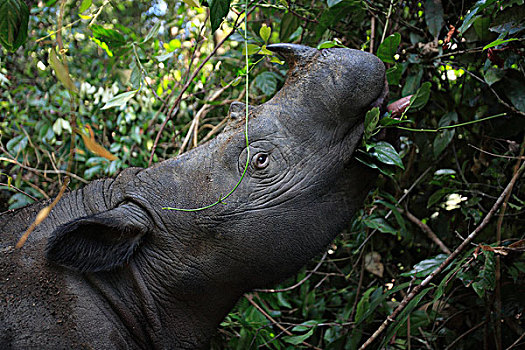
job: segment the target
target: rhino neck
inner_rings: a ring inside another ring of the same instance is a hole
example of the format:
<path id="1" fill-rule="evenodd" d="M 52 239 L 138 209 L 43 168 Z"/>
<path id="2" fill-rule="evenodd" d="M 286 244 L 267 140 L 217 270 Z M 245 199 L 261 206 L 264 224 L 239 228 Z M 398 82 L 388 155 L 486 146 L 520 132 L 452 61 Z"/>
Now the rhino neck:
<path id="1" fill-rule="evenodd" d="M 115 271 L 90 274 L 86 274 L 86 279 L 110 307 L 115 317 L 125 329 L 120 329 L 122 337 L 130 339 L 140 348 L 159 349 L 203 349 L 208 348 L 211 339 L 220 323 L 238 299 L 242 292 L 234 293 L 215 290 L 211 293 L 203 291 L 189 295 L 183 292 L 162 290 L 161 283 L 151 281 L 151 274 L 134 258 L 128 265 Z"/>

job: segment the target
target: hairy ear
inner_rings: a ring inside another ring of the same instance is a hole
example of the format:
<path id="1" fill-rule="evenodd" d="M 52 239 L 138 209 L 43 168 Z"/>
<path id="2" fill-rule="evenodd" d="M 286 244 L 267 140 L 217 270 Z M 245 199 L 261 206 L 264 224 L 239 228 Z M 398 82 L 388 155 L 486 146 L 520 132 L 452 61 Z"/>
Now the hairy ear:
<path id="1" fill-rule="evenodd" d="M 53 233 L 49 239 L 47 247 L 47 258 L 54 263 L 82 272 L 108 271 L 123 265 L 127 262 L 139 246 L 151 223 L 147 214 L 136 205 L 129 203 L 108 211 L 90 216 L 77 219 L 58 227 Z"/>

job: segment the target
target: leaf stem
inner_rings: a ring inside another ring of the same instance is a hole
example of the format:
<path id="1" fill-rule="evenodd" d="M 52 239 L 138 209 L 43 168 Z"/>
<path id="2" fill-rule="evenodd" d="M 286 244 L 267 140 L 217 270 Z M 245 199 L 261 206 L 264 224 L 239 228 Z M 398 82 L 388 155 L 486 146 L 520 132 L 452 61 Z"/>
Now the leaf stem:
<path id="1" fill-rule="evenodd" d="M 247 172 L 249 166 L 250 154 L 248 132 L 249 110 L 249 64 L 248 51 L 247 44 L 248 46 L 247 29 L 248 7 L 248 0 L 245 0 L 245 10 L 244 12 L 245 16 L 244 20 L 245 28 L 244 32 L 245 58 L 246 73 L 245 86 L 245 92 L 246 90 L 245 99 L 246 110 L 245 117 L 245 128 L 244 133 L 246 144 L 246 162 L 242 174 L 240 178 L 234 187 L 224 196 L 221 195 L 217 201 L 211 204 L 202 207 L 196 208 L 180 208 L 164 207 L 161 209 L 169 210 L 173 210 L 187 212 L 195 212 L 204 210 L 215 206 L 221 203 L 224 204 L 224 200 L 231 196 L 239 186 L 244 178 Z"/>
<path id="2" fill-rule="evenodd" d="M 507 113 L 501 113 L 495 115 L 484 118 L 477 120 L 470 121 L 463 123 L 447 126 L 443 126 L 436 129 L 417 129 L 399 126 L 394 126 L 397 128 L 403 130 L 411 131 L 416 132 L 431 132 L 436 133 L 443 130 L 447 129 L 451 129 L 477 123 L 507 115 Z"/>

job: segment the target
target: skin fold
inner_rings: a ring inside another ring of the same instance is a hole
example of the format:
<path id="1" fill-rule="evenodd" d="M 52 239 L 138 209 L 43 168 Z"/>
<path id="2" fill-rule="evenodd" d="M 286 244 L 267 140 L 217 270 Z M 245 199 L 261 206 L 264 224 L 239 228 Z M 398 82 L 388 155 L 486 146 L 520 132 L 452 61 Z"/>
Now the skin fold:
<path id="1" fill-rule="evenodd" d="M 290 68 L 284 86 L 270 101 L 258 106 L 249 106 L 249 165 L 246 175 L 235 192 L 223 203 L 199 212 L 166 210 L 162 207 L 195 208 L 211 204 L 232 189 L 241 177 L 248 155 L 244 133 L 246 106 L 235 101 L 230 108 L 228 127 L 213 140 L 175 158 L 164 161 L 146 169 L 128 168 L 115 178 L 95 181 L 83 188 L 66 194 L 31 235 L 22 250 L 13 248 L 18 239 L 47 202 L 36 203 L 21 209 L 0 214 L 0 349 L 193 349 L 206 348 L 217 327 L 242 294 L 254 288 L 268 287 L 292 275 L 330 243 L 347 225 L 374 183 L 377 174 L 352 158 L 361 140 L 365 112 L 375 105 L 383 108 L 387 93 L 384 64 L 376 57 L 361 51 L 338 48 L 320 50 L 293 44 L 275 44 L 267 47 L 282 56 Z"/>

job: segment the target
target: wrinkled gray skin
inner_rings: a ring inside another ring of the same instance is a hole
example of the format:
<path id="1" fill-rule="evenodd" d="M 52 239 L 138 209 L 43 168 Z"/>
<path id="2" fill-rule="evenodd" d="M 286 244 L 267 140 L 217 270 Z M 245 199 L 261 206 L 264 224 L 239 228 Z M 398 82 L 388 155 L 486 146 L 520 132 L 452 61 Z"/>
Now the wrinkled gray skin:
<path id="1" fill-rule="evenodd" d="M 216 139 L 174 159 L 167 160 L 147 169 L 129 168 L 115 178 L 95 181 L 83 188 L 65 195 L 48 217 L 31 235 L 22 249 L 14 249 L 15 243 L 46 202 L 0 214 L 0 349 L 59 349 L 63 348 L 114 349 L 187 349 L 206 348 L 217 326 L 243 293 L 257 287 L 268 287 L 295 273 L 310 259 L 323 250 L 348 223 L 374 181 L 375 175 L 352 158 L 362 134 L 364 114 L 371 105 L 382 105 L 386 93 L 384 65 L 375 56 L 360 51 L 336 48 L 321 50 L 287 44 L 269 46 L 286 59 L 290 67 L 285 86 L 267 103 L 249 109 L 250 168 L 238 189 L 222 204 L 201 212 L 162 211 L 163 206 L 194 208 L 212 203 L 231 190 L 240 177 L 246 160 L 246 144 L 244 136 L 244 105 L 235 102 L 231 107 L 229 126 Z"/>

